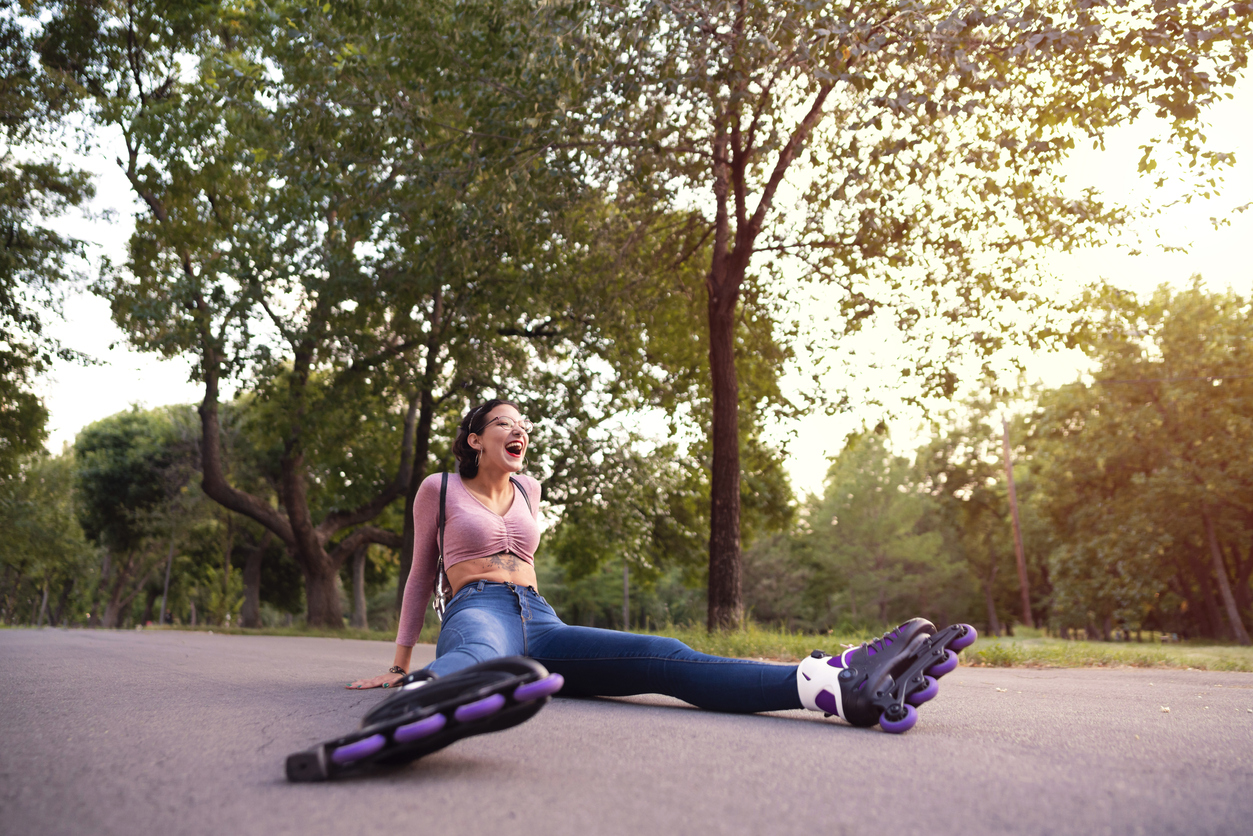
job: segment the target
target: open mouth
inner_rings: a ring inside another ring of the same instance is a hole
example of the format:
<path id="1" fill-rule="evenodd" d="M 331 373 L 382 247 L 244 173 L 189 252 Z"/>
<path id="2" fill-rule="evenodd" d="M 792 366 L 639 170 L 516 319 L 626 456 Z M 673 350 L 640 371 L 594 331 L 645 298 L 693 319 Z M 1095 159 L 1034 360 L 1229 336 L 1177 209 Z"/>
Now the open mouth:
<path id="1" fill-rule="evenodd" d="M 523 454 L 524 444 L 522 441 L 511 441 L 505 445 L 506 452 L 512 456 L 519 457 Z"/>

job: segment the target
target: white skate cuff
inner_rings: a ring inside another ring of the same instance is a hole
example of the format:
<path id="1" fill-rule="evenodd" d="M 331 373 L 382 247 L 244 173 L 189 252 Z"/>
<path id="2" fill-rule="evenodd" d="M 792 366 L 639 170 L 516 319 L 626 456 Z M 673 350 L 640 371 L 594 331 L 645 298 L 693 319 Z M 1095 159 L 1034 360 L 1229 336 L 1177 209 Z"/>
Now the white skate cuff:
<path id="1" fill-rule="evenodd" d="M 810 656 L 801 660 L 797 668 L 797 678 L 798 694 L 803 706 L 810 710 L 834 713 L 843 718 L 842 692 L 838 678 L 842 669 L 827 664 L 835 657 L 825 656 L 819 657 Z M 820 697 L 824 691 L 832 695 L 825 698 Z M 821 698 L 823 704 L 818 704 Z"/>

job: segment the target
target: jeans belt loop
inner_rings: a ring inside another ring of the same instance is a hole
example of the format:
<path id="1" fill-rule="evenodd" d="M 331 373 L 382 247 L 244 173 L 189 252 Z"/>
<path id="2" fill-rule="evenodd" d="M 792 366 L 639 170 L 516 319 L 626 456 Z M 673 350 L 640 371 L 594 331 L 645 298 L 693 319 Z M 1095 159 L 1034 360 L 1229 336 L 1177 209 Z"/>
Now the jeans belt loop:
<path id="1" fill-rule="evenodd" d="M 485 581 L 480 580 L 477 585 L 477 589 L 479 592 L 483 592 L 485 588 Z"/>

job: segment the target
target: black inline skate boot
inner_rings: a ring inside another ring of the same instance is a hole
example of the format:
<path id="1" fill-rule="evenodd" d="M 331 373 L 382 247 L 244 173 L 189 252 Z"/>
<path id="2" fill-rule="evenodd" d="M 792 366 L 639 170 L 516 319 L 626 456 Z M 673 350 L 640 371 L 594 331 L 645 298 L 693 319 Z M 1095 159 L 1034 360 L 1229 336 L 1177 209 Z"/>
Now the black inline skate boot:
<path id="1" fill-rule="evenodd" d="M 541 664 L 529 658 L 516 656 L 491 660 L 440 678 L 421 670 L 409 674 L 398 683 L 399 691 L 376 705 L 365 716 L 358 731 L 288 756 L 285 770 L 289 781 L 319 781 L 353 771 L 369 764 L 400 765 L 439 750 L 464 737 L 512 728 L 535 715 L 565 683 L 561 675 L 549 673 Z"/>
<path id="2" fill-rule="evenodd" d="M 806 708 L 840 716 L 853 725 L 867 727 L 877 724 L 886 732 L 902 733 L 913 727 L 917 720 L 916 707 L 937 695 L 939 678 L 957 668 L 957 652 L 973 643 L 978 635 L 971 625 L 957 624 L 938 631 L 932 623 L 916 617 L 879 638 L 835 656 L 816 650 L 798 665 L 797 678 L 801 701 Z"/>

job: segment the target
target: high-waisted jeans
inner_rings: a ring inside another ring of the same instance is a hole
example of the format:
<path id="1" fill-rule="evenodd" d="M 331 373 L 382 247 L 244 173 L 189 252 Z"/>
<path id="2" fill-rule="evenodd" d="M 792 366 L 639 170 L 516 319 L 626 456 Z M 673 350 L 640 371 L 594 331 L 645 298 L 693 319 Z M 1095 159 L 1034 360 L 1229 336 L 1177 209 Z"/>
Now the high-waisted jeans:
<path id="1" fill-rule="evenodd" d="M 562 694 L 572 696 L 621 696 L 655 693 L 671 696 L 705 709 L 745 713 L 802 708 L 796 682 L 796 667 L 712 656 L 696 652 L 676 639 L 565 625 L 535 589 L 508 583 L 477 581 L 463 586 L 448 604 L 437 645 L 437 658 L 425 669 L 442 676 L 493 658 L 515 655 L 529 656 L 566 679 Z"/>

